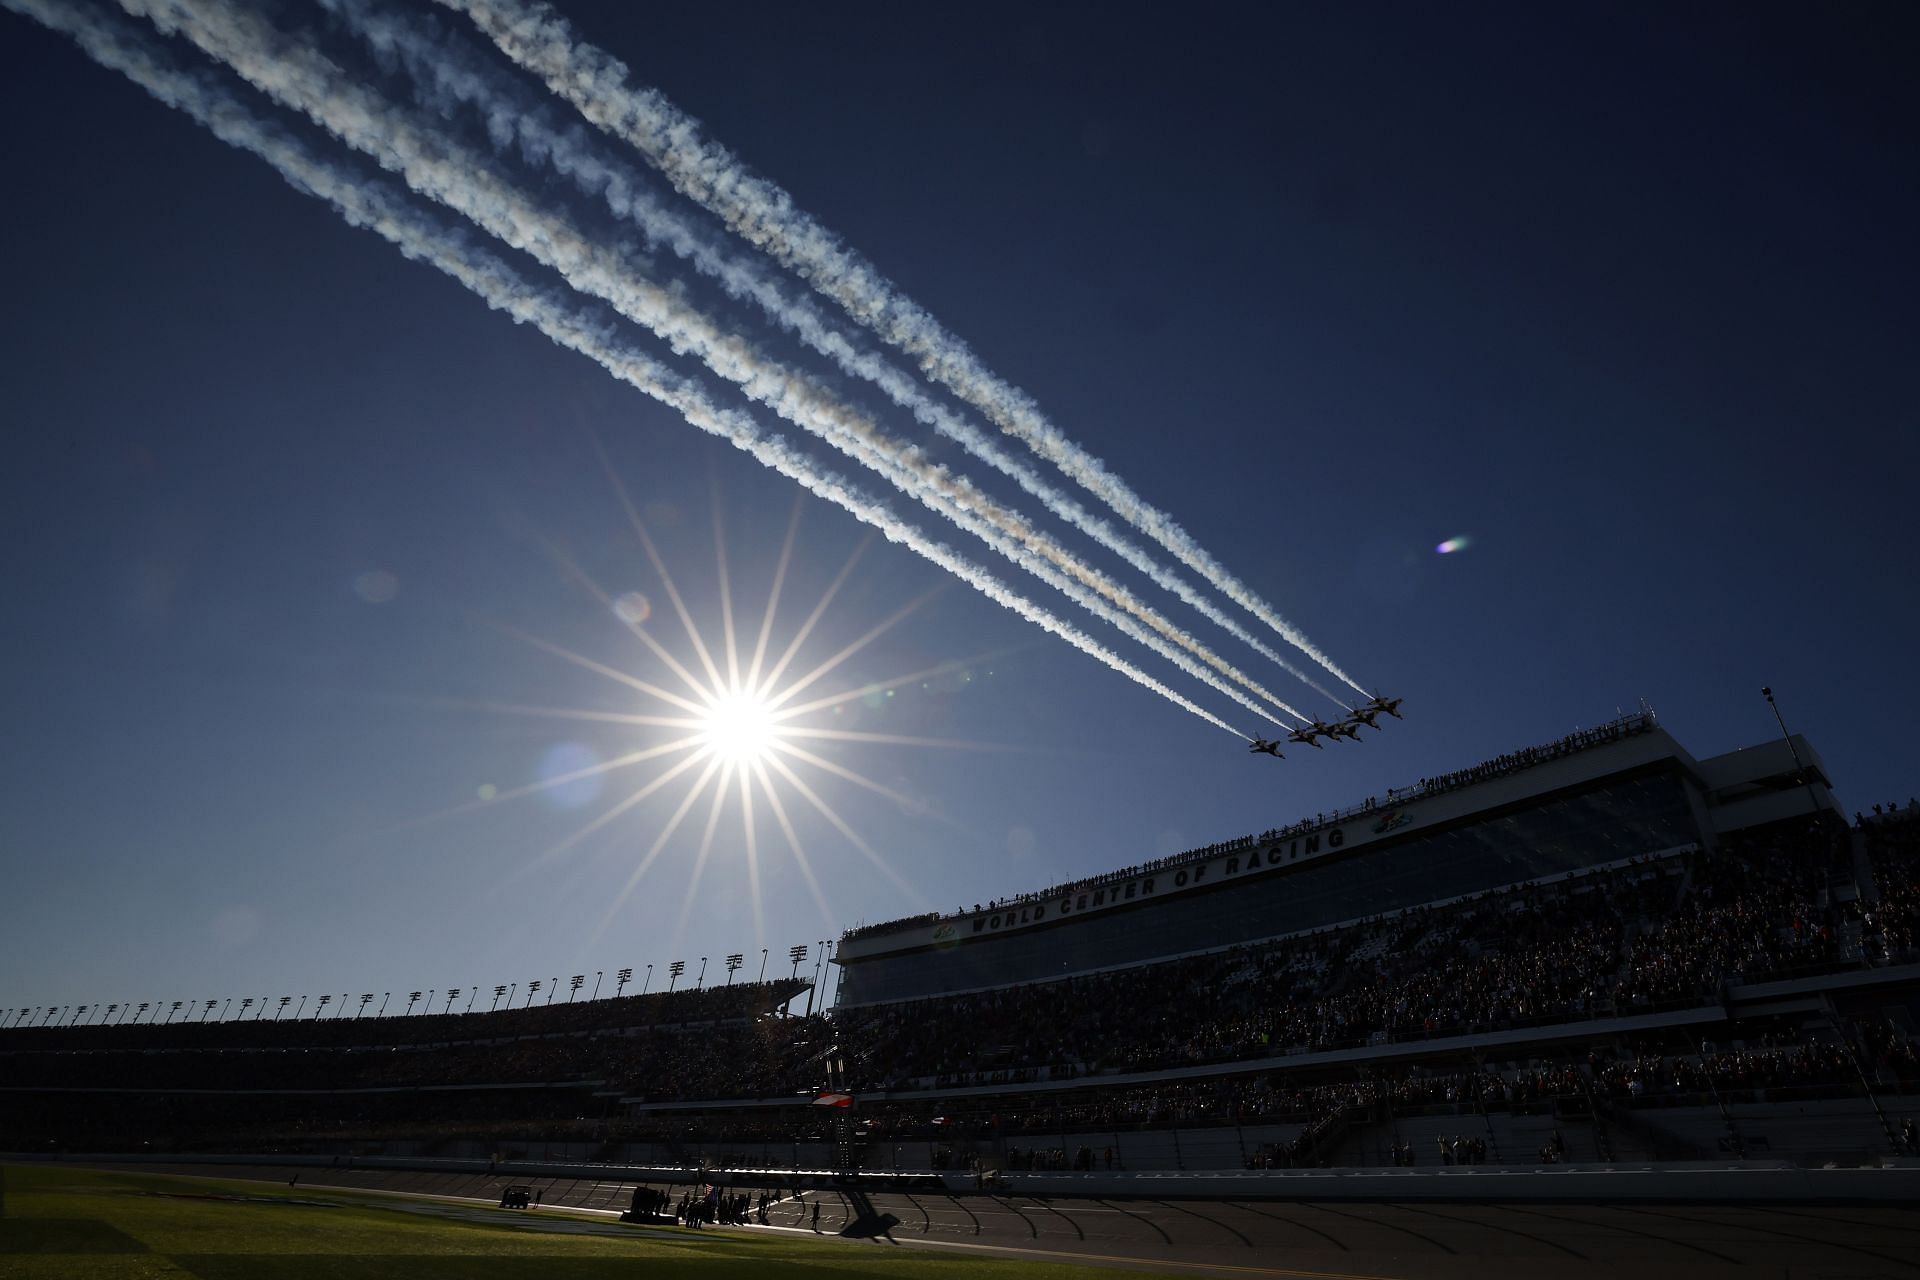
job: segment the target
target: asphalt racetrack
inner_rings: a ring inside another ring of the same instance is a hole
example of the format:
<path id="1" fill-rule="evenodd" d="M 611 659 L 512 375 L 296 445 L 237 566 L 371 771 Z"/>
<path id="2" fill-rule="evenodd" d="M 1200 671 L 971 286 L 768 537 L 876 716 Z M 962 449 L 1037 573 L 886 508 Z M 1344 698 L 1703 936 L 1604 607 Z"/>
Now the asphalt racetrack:
<path id="1" fill-rule="evenodd" d="M 1920 1210 L 1859 1205 L 1547 1204 L 1327 1202 L 1037 1198 L 1017 1195 L 808 1191 L 785 1194 L 769 1211 L 769 1225 L 705 1230 L 812 1234 L 816 1203 L 821 1235 L 869 1240 L 876 1249 L 921 1249 L 1192 1275 L 1434 1278 L 1544 1275 L 1741 1276 L 1920 1278 Z M 493 1221 L 516 1216 L 528 1229 L 631 1231 L 614 1220 L 630 1201 L 633 1182 L 392 1170 L 141 1164 L 137 1171 L 270 1181 L 317 1192 L 333 1187 L 431 1199 L 414 1203 L 413 1211 Z M 519 1215 L 495 1207 L 508 1181 L 535 1188 L 542 1208 L 571 1210 L 569 1217 Z"/>

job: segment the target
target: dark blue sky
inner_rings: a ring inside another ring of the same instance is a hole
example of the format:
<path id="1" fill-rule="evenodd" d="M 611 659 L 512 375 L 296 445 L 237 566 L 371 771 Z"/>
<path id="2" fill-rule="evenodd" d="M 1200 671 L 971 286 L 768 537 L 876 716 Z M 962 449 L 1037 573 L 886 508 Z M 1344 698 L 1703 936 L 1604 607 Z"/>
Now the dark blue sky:
<path id="1" fill-rule="evenodd" d="M 421 824 L 413 820 L 535 779 L 556 748 L 612 759 L 653 731 L 480 712 L 463 700 L 634 709 L 618 687 L 511 638 L 504 623 L 658 682 L 664 672 L 547 554 L 558 543 L 607 589 L 663 598 L 593 451 L 602 438 L 705 628 L 719 631 L 711 518 L 724 517 L 743 628 L 755 626 L 797 490 L 362 232 L 25 20 L 0 17 L 7 234 L 0 239 L 6 429 L 0 839 L 10 903 L 0 945 L 4 1004 L 462 986 L 786 946 L 865 920 L 975 901 L 1270 826 L 1600 720 L 1643 696 L 1699 755 L 1772 734 L 1759 686 L 1772 683 L 1854 807 L 1915 791 L 1909 652 L 1918 633 L 1913 226 L 1920 225 L 1910 7 L 1407 7 L 651 6 L 566 4 L 576 22 L 884 270 L 1366 683 L 1407 697 L 1407 720 L 1365 743 L 1267 761 L 954 583 L 822 684 L 822 692 L 966 658 L 966 672 L 845 713 L 859 730 L 995 743 L 1009 750 L 819 748 L 915 802 L 907 807 L 827 775 L 808 776 L 914 892 L 893 885 L 803 803 L 792 814 L 832 907 L 824 919 L 761 810 L 763 930 L 757 937 L 735 817 L 722 822 L 699 892 L 688 897 L 698 820 L 600 930 L 608 905 L 679 799 L 672 788 L 553 859 L 537 856 L 652 774 L 629 769 L 590 796 L 534 797 Z M 947 578 L 908 552 L 875 542 L 806 650 L 815 662 Z M 780 640 L 864 535 L 850 518 L 806 499 Z"/>

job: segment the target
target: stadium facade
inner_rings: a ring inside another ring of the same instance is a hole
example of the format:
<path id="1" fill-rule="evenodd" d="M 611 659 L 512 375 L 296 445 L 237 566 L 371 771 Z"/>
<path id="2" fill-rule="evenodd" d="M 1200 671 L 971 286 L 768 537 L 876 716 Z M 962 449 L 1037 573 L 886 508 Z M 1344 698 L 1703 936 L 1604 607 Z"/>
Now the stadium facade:
<path id="1" fill-rule="evenodd" d="M 850 931 L 838 944 L 840 1008 L 943 996 L 1093 973 L 1351 925 L 1383 913 L 1434 905 L 1515 885 L 1713 846 L 1726 833 L 1823 812 L 1840 817 L 1822 759 L 1803 738 L 1777 740 L 1698 760 L 1643 711 L 1547 744 L 1283 828 L 947 915 L 923 916 Z"/>

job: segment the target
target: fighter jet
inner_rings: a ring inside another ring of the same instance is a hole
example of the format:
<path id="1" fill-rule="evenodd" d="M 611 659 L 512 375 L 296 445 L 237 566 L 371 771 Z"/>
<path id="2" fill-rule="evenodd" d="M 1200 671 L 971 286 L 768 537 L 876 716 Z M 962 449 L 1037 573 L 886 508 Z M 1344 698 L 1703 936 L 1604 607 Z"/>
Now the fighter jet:
<path id="1" fill-rule="evenodd" d="M 1389 698 L 1376 693 L 1365 707 L 1376 714 L 1383 712 L 1390 715 L 1397 719 L 1403 719 L 1398 709 L 1404 700 L 1403 698 Z"/>
<path id="2" fill-rule="evenodd" d="M 1381 710 L 1370 704 L 1364 704 L 1353 709 L 1347 723 L 1356 727 L 1363 726 L 1379 729 L 1377 722 Z"/>
<path id="3" fill-rule="evenodd" d="M 1317 749 L 1322 749 L 1317 739 L 1322 733 L 1323 726 L 1310 725 L 1290 730 L 1287 736 L 1287 740 L 1313 746 Z"/>
<path id="4" fill-rule="evenodd" d="M 1331 738 L 1345 738 L 1358 742 L 1359 738 L 1356 726 L 1349 722 L 1343 722 L 1327 726 L 1326 732 Z"/>
<path id="5" fill-rule="evenodd" d="M 1279 741 L 1271 741 L 1255 736 L 1249 747 L 1250 752 L 1270 754 L 1277 759 L 1285 759 L 1280 749 Z"/>

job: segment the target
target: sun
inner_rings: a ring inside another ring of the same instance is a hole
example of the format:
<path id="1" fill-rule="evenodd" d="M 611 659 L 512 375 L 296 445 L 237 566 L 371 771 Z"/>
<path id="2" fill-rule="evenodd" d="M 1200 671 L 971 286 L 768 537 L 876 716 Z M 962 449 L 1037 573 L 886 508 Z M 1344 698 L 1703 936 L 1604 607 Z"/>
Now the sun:
<path id="1" fill-rule="evenodd" d="M 527 866 L 545 865 L 679 782 L 680 799 L 663 823 L 646 822 L 652 836 L 588 934 L 600 937 L 682 830 L 700 832 L 674 935 L 682 934 L 710 859 L 738 850 L 756 939 L 766 932 L 760 887 L 763 841 L 770 835 L 781 839 L 823 922 L 835 916 L 801 835 L 797 809 L 811 810 L 903 897 L 930 909 L 915 886 L 840 813 L 817 774 L 870 791 L 908 812 L 925 812 L 924 803 L 832 757 L 832 747 L 998 749 L 994 744 L 896 734 L 843 711 L 886 707 L 894 690 L 966 673 L 985 656 L 956 658 L 886 678 L 850 683 L 834 674 L 936 596 L 938 587 L 924 592 L 814 664 L 796 667 L 869 543 L 859 543 L 781 646 L 774 641 L 783 588 L 794 553 L 803 504 L 796 500 L 757 627 L 736 627 L 726 545 L 715 510 L 720 634 L 703 634 L 623 483 L 607 461 L 607 475 L 665 595 L 662 609 L 638 589 L 607 591 L 557 544 L 546 544 L 557 565 L 653 656 L 667 679 L 649 678 L 500 623 L 503 633 L 624 688 L 643 699 L 629 709 L 478 701 L 456 705 L 509 714 L 617 725 L 645 731 L 621 751 L 563 766 L 523 785 L 485 789 L 480 798 L 428 817 L 463 813 L 645 766 L 649 775 L 541 851 Z M 676 619 L 687 646 L 676 653 L 655 629 Z M 722 835 L 720 819 L 729 806 L 739 815 L 738 837 Z"/>
<path id="2" fill-rule="evenodd" d="M 716 756 L 735 765 L 751 765 L 766 759 L 773 753 L 780 736 L 771 703 L 754 692 L 737 690 L 717 698 L 702 717 L 698 733 L 703 744 Z"/>

